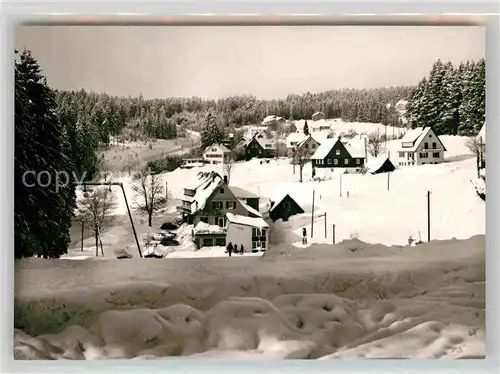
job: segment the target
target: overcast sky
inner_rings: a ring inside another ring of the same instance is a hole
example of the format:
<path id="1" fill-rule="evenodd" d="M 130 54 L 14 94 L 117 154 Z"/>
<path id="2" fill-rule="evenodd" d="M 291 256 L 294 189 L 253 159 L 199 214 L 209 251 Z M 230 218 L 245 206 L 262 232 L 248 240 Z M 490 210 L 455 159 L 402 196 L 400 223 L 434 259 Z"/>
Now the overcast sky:
<path id="1" fill-rule="evenodd" d="M 82 89 L 122 96 L 137 96 L 141 94 L 146 98 L 157 98 L 177 96 L 197 96 L 213 98 L 237 94 L 248 94 L 263 98 L 280 98 L 292 93 L 316 92 L 340 88 L 367 88 L 415 84 L 427 74 L 433 62 L 439 58 L 456 62 L 485 57 L 485 36 L 483 27 L 469 26 L 278 26 L 218 26 L 200 26 L 194 27 L 166 26 L 24 26 L 17 28 L 15 47 L 30 49 L 44 71 L 51 86 L 58 89 L 75 90 Z"/>

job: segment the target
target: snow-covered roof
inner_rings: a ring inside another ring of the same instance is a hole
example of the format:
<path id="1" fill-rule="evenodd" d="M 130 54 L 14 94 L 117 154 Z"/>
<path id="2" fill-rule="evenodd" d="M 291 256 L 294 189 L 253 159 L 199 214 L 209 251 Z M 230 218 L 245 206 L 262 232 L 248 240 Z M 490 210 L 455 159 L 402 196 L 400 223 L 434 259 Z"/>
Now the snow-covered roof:
<path id="1" fill-rule="evenodd" d="M 230 150 L 222 144 L 219 144 L 215 143 L 208 147 L 204 150 L 204 153 L 208 151 L 212 148 L 217 148 L 217 152 L 228 153 L 230 153 Z"/>
<path id="2" fill-rule="evenodd" d="M 481 129 L 478 134 L 477 138 L 479 139 L 480 138 L 485 144 L 486 138 L 486 123 L 484 123 Z"/>
<path id="3" fill-rule="evenodd" d="M 382 155 L 384 156 L 373 157 L 369 156 L 367 161 L 365 165 L 369 172 L 370 171 L 377 171 L 386 161 L 387 160 L 393 164 L 389 157 L 386 155 Z"/>
<path id="4" fill-rule="evenodd" d="M 269 124 L 271 122 L 276 121 L 280 121 L 284 120 L 284 118 L 279 116 L 273 115 L 268 115 L 263 119 L 262 124 Z"/>
<path id="5" fill-rule="evenodd" d="M 223 227 L 216 225 L 210 225 L 204 222 L 200 221 L 195 227 L 193 231 L 194 235 L 201 234 L 225 234 L 227 230 Z"/>
<path id="6" fill-rule="evenodd" d="M 239 187 L 233 186 L 229 186 L 230 189 L 233 193 L 238 199 L 245 198 L 255 198 L 260 197 L 256 194 Z"/>
<path id="7" fill-rule="evenodd" d="M 287 136 L 285 143 L 286 141 L 286 146 L 287 148 L 291 148 L 301 142 L 306 138 L 306 136 L 302 131 L 299 131 L 291 133 Z"/>
<path id="8" fill-rule="evenodd" d="M 326 115 L 322 112 L 318 111 L 319 112 L 315 112 L 312 116 L 313 117 L 319 115 Z"/>
<path id="9" fill-rule="evenodd" d="M 366 138 L 361 135 L 357 136 L 356 136 L 348 141 L 345 145 L 347 151 L 348 151 L 352 158 L 365 158 L 366 154 L 365 149 L 365 139 Z"/>
<path id="10" fill-rule="evenodd" d="M 412 129 L 407 131 L 401 140 L 401 143 L 410 143 L 414 144 L 410 147 L 404 147 L 403 149 L 406 151 L 415 151 L 423 140 L 427 135 L 431 131 L 432 131 L 431 127 L 417 127 L 419 128 Z M 437 135 L 435 135 L 436 137 L 443 147 L 443 150 L 446 151 L 446 148 Z"/>
<path id="11" fill-rule="evenodd" d="M 224 184 L 222 177 L 218 174 L 212 172 L 210 177 L 205 179 L 202 185 L 197 188 L 191 205 L 191 213 L 193 214 L 200 210 L 203 210 L 205 207 L 207 199 L 214 193 L 214 191 Z"/>
<path id="12" fill-rule="evenodd" d="M 321 143 L 317 140 L 310 134 L 311 135 L 306 136 L 303 140 L 296 144 L 297 148 L 299 148 L 307 141 L 311 138 L 313 140 L 317 143 L 319 144 Z"/>
<path id="13" fill-rule="evenodd" d="M 269 228 L 269 225 L 261 218 L 256 218 L 243 216 L 239 215 L 235 215 L 231 213 L 226 213 L 226 217 L 229 223 L 235 224 L 244 225 L 257 228 Z"/>
<path id="14" fill-rule="evenodd" d="M 245 148 L 249 144 L 255 139 L 263 149 L 273 149 L 275 148 L 274 141 L 273 139 L 262 138 L 258 138 L 254 136 L 255 137 L 253 137 L 245 143 Z"/>
<path id="15" fill-rule="evenodd" d="M 310 158 L 312 159 L 316 159 L 321 160 L 325 158 L 337 142 L 340 139 L 337 137 L 333 138 L 325 139 L 321 144 L 316 151 Z"/>
<path id="16" fill-rule="evenodd" d="M 262 214 L 258 211 L 245 203 L 243 200 L 239 200 L 239 201 L 242 205 L 247 211 L 248 212 L 259 217 L 262 217 Z"/>

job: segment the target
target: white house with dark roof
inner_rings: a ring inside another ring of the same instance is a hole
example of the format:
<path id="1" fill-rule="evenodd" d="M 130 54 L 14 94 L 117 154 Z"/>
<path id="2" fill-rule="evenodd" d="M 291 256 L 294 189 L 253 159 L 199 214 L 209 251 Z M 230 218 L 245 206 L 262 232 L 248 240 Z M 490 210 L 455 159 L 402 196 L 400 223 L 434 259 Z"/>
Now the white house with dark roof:
<path id="1" fill-rule="evenodd" d="M 242 244 L 244 253 L 263 251 L 267 250 L 269 246 L 269 225 L 260 217 L 250 217 L 233 214 L 228 212 L 226 215 L 227 224 L 226 229 L 226 243 L 232 242 L 231 243 L 238 246 L 239 250 Z"/>
<path id="2" fill-rule="evenodd" d="M 398 150 L 397 155 L 397 164 L 400 166 L 407 166 L 442 163 L 444 160 L 444 152 L 447 150 L 439 138 L 434 132 L 431 127 L 420 127 L 407 131 L 401 141 L 401 146 Z"/>
<path id="3" fill-rule="evenodd" d="M 230 156 L 230 150 L 222 144 L 213 144 L 205 149 L 202 155 L 204 162 L 208 164 L 222 164 L 227 162 Z"/>

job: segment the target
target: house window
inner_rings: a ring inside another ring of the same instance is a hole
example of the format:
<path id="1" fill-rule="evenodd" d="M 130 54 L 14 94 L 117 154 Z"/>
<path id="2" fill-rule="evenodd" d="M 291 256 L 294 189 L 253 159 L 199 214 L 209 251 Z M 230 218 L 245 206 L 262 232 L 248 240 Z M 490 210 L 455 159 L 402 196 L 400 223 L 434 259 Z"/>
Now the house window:
<path id="1" fill-rule="evenodd" d="M 221 227 L 225 227 L 226 222 L 225 221 L 225 217 L 216 217 L 216 224 Z"/>
<path id="2" fill-rule="evenodd" d="M 259 154 L 262 154 L 262 150 L 260 148 L 259 150 Z"/>
<path id="3" fill-rule="evenodd" d="M 202 246 L 205 247 L 209 247 L 213 246 L 213 239 L 211 238 L 204 238 L 202 241 Z"/>
<path id="4" fill-rule="evenodd" d="M 400 158 L 404 158 L 404 152 L 398 152 Z"/>
<path id="5" fill-rule="evenodd" d="M 311 145 L 313 150 L 314 149 L 316 148 L 316 144 L 313 144 Z"/>
<path id="6" fill-rule="evenodd" d="M 432 149 L 436 149 L 437 148 L 437 144 L 438 143 L 434 142 L 432 144 Z"/>
<path id="7" fill-rule="evenodd" d="M 334 159 L 334 165 L 337 165 L 338 163 L 338 159 Z"/>
<path id="8" fill-rule="evenodd" d="M 208 217 L 200 217 L 200 221 L 208 224 Z"/>
<path id="9" fill-rule="evenodd" d="M 257 237 L 258 235 L 258 229 L 256 228 L 252 228 L 252 235 L 253 237 Z"/>
<path id="10" fill-rule="evenodd" d="M 223 207 L 222 201 L 213 201 L 212 204 L 213 209 L 218 210 L 222 209 Z"/>
<path id="11" fill-rule="evenodd" d="M 211 151 L 213 152 L 217 152 L 217 148 L 212 148 Z"/>
<path id="12" fill-rule="evenodd" d="M 349 162 L 349 160 L 348 159 L 344 159 L 344 163 L 346 166 Z"/>
<path id="13" fill-rule="evenodd" d="M 264 237 L 266 236 L 267 232 L 265 229 L 262 229 L 261 232 L 261 236 Z"/>
<path id="14" fill-rule="evenodd" d="M 433 152 L 433 158 L 439 158 L 440 156 L 440 152 Z"/>
<path id="15" fill-rule="evenodd" d="M 258 242 L 254 241 L 252 241 L 252 249 L 256 249 L 258 245 Z"/>
<path id="16" fill-rule="evenodd" d="M 220 188 L 219 192 L 222 194 L 224 194 L 224 188 Z"/>
<path id="17" fill-rule="evenodd" d="M 424 149 L 429 149 L 429 145 L 426 141 L 424 144 Z"/>
<path id="18" fill-rule="evenodd" d="M 304 144 L 305 149 L 306 149 L 310 148 L 308 147 L 309 145 L 308 144 Z"/>
<path id="19" fill-rule="evenodd" d="M 340 155 L 340 150 L 336 150 L 336 155 Z"/>
<path id="20" fill-rule="evenodd" d="M 236 207 L 236 202 L 234 201 L 226 201 L 226 209 L 235 209 Z"/>
<path id="21" fill-rule="evenodd" d="M 428 157 L 428 153 L 426 152 L 420 152 L 419 157 L 422 158 L 426 158 Z"/>
<path id="22" fill-rule="evenodd" d="M 216 238 L 215 241 L 215 245 L 221 247 L 225 247 L 226 245 L 226 238 L 222 237 L 223 238 Z"/>
<path id="23" fill-rule="evenodd" d="M 330 165 L 332 160 L 331 159 L 327 159 L 327 164 Z"/>
<path id="24" fill-rule="evenodd" d="M 263 240 L 260 244 L 260 245 L 263 250 L 266 249 L 266 242 L 264 241 Z"/>
<path id="25" fill-rule="evenodd" d="M 360 159 L 356 159 L 356 164 L 359 165 L 360 165 Z"/>

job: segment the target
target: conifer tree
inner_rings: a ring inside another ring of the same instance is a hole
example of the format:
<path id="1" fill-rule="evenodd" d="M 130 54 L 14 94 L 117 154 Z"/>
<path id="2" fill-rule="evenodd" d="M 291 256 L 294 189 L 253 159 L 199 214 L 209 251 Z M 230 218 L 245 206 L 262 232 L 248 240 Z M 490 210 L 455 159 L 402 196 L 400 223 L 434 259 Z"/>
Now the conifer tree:
<path id="1" fill-rule="evenodd" d="M 308 136 L 309 134 L 309 128 L 307 123 L 307 119 L 304 124 L 303 129 L 304 135 Z"/>
<path id="2" fill-rule="evenodd" d="M 55 111 L 56 105 L 53 91 L 49 88 L 38 64 L 29 51 L 25 51 L 19 54 L 16 50 L 15 75 L 15 216 L 15 258 L 35 256 L 47 258 L 57 258 L 66 253 L 70 241 L 69 230 L 75 206 L 75 191 L 69 179 L 74 168 L 70 156 L 71 150 L 64 130 Z"/>

